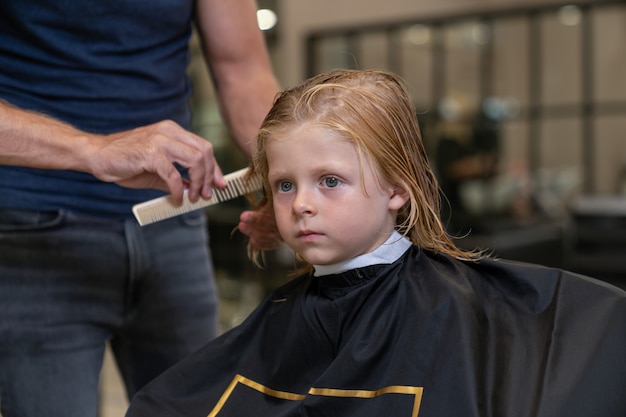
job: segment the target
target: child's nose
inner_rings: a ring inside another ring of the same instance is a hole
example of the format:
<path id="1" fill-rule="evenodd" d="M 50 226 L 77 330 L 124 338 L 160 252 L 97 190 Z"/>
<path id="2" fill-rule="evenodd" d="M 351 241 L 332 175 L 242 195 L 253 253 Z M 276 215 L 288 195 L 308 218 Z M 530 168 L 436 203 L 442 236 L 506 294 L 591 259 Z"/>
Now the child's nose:
<path id="1" fill-rule="evenodd" d="M 315 214 L 316 211 L 310 193 L 305 190 L 299 189 L 294 200 L 293 204 L 293 208 L 294 212 L 298 215 L 310 215 Z"/>

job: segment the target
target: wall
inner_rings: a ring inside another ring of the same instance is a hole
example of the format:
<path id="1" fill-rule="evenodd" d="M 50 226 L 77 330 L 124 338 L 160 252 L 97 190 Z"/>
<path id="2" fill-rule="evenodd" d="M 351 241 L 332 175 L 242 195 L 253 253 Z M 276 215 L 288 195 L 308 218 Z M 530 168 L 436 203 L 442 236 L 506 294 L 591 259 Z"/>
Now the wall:
<path id="1" fill-rule="evenodd" d="M 323 29 L 400 20 L 427 18 L 468 13 L 480 10 L 497 10 L 515 7 L 527 7 L 532 5 L 565 4 L 565 0 L 368 0 L 281 0 L 278 5 L 279 25 L 277 29 L 280 33 L 274 55 L 275 61 L 282 63 L 276 70 L 281 83 L 287 86 L 298 82 L 304 75 L 304 44 L 306 37 L 311 31 Z M 595 2 L 591 0 L 586 3 Z"/>

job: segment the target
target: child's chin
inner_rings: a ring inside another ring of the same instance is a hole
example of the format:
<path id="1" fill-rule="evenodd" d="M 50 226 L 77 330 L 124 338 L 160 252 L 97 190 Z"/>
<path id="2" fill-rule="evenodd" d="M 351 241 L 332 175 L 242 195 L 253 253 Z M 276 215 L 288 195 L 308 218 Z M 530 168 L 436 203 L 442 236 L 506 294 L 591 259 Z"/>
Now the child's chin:
<path id="1" fill-rule="evenodd" d="M 323 266 L 327 266 L 337 264 L 345 260 L 342 259 L 335 259 L 337 258 L 332 259 L 315 257 L 307 258 L 308 257 L 303 257 L 307 263 L 314 265 Z"/>

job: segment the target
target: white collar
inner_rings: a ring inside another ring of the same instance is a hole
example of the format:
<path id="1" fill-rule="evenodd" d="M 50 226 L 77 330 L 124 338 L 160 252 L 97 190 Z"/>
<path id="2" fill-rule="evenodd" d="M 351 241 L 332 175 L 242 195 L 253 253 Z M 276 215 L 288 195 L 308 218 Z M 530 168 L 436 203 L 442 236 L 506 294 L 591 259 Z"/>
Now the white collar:
<path id="1" fill-rule="evenodd" d="M 401 257 L 408 249 L 412 244 L 410 240 L 398 232 L 394 230 L 390 237 L 382 244 L 373 251 L 332 265 L 314 265 L 314 276 L 320 276 L 340 273 L 349 270 L 377 264 L 391 264 Z"/>

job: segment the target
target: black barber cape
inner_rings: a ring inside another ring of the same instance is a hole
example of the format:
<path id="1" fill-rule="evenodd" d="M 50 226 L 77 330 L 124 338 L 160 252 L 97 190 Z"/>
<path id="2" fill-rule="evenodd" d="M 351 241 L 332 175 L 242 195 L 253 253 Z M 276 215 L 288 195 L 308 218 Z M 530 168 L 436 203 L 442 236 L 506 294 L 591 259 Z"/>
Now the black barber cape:
<path id="1" fill-rule="evenodd" d="M 626 293 L 612 286 L 571 273 L 545 267 L 495 260 L 467 263 L 432 254 L 412 246 L 393 263 L 372 265 L 322 277 L 301 276 L 273 292 L 240 326 L 228 332 L 158 377 L 133 398 L 127 417 L 250 417 L 254 416 L 397 417 L 512 417 L 626 417 Z"/>

